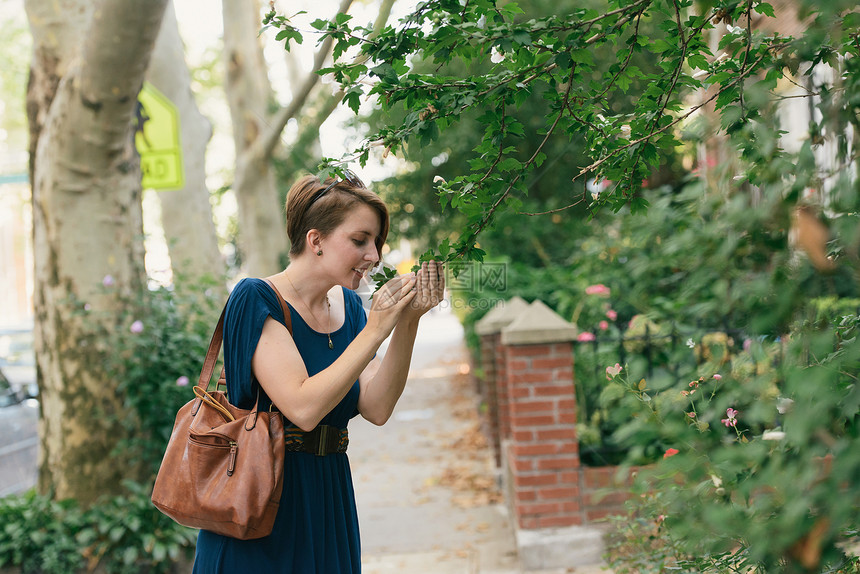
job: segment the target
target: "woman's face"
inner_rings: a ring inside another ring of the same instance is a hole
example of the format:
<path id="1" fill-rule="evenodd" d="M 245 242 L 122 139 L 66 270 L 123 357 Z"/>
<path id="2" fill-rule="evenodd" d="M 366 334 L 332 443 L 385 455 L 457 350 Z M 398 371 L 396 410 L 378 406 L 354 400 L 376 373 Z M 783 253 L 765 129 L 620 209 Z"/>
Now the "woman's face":
<path id="1" fill-rule="evenodd" d="M 381 230 L 380 216 L 375 210 L 365 204 L 357 204 L 340 225 L 328 236 L 321 240 L 321 248 L 324 254 L 322 262 L 336 283 L 354 290 L 358 288 L 361 280 L 378 261 L 378 254 L 375 241 Z"/>

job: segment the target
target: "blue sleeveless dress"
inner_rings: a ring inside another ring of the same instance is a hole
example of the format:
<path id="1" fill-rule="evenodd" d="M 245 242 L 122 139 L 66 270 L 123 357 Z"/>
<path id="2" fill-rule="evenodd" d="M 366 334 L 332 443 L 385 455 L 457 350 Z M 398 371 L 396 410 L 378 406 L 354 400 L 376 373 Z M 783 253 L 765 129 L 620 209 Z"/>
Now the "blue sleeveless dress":
<path id="1" fill-rule="evenodd" d="M 279 510 L 271 535 L 255 540 L 239 540 L 202 530 L 198 535 L 193 574 L 242 574 L 252 572 L 271 574 L 359 574 L 361 569 L 359 529 L 351 471 L 346 453 L 335 453 L 323 456 L 299 452 L 286 452 L 283 489 Z M 224 351 L 228 396 L 232 404 L 242 408 L 253 408 L 259 386 L 252 373 L 251 362 L 266 318 L 270 316 L 283 324 L 283 313 L 274 291 L 261 279 L 243 279 L 236 286 L 228 299 L 224 325 Z M 329 349 L 327 336 L 311 329 L 290 305 L 294 341 L 311 376 L 330 366 L 367 323 L 359 296 L 344 288 L 345 321 L 343 326 L 330 335 L 335 349 Z M 347 395 L 320 423 L 346 429 L 348 421 L 358 414 L 359 383 L 357 379 Z M 263 392 L 260 409 L 267 409 L 271 403 Z"/>

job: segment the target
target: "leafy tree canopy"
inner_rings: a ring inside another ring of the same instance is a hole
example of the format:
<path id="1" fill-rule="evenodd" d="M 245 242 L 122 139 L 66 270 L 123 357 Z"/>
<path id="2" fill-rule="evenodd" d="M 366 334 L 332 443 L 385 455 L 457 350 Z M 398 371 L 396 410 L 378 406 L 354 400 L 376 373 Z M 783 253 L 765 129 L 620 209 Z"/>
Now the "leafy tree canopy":
<path id="1" fill-rule="evenodd" d="M 355 25 L 349 15 L 314 22 L 321 38 L 334 39 L 334 63 L 319 72 L 332 74 L 347 92 L 344 101 L 355 111 L 364 95 L 376 96 L 383 111 L 403 110 L 400 117 L 375 131 L 349 158 L 327 159 L 323 166 L 336 169 L 346 160 L 366 162 L 374 145 L 398 154 L 410 140 L 426 146 L 465 117 L 480 124 L 482 136 L 469 155 L 469 171 L 435 186 L 441 206 L 457 210 L 464 217 L 463 233 L 454 241 L 441 240 L 438 251 L 442 258 L 482 259 L 484 252 L 475 246 L 478 236 L 504 212 L 546 213 L 581 207 L 592 213 L 605 206 L 617 211 L 627 205 L 634 214 L 648 207 L 641 189 L 664 159 L 682 145 L 683 129 L 703 111 L 713 108 L 719 114 L 720 128 L 739 149 L 741 184 L 774 189 L 792 201 L 821 178 L 812 148 L 822 141 L 811 136 L 796 157 L 789 157 L 778 145 L 780 129 L 774 118 L 780 82 L 802 84 L 824 114 L 810 132 L 819 136 L 826 131 L 838 139 L 843 159 L 852 161 L 845 125 L 858 123 L 850 86 L 856 85 L 858 45 L 856 30 L 859 18 L 853 2 L 838 0 L 821 6 L 808 0 L 799 1 L 797 18 L 806 28 L 796 38 L 782 33 L 773 5 L 763 1 L 615 0 L 550 14 L 528 14 L 515 2 L 433 0 L 421 3 L 399 23 L 372 37 L 369 26 Z M 546 161 L 554 138 L 581 142 L 588 161 L 562 170 L 574 182 L 561 205 L 551 201 L 531 212 L 523 207 L 533 191 L 529 185 Z M 289 41 L 301 35 L 288 18 L 269 12 L 264 23 L 282 28 L 281 38 Z M 526 125 L 520 112 L 526 105 L 543 109 L 542 126 Z M 812 77 L 811 68 L 824 63 L 836 71 L 834 83 Z M 610 184 L 596 194 L 574 184 L 588 178 Z M 347 57 L 354 50 L 368 57 L 361 64 Z M 539 138 L 525 149 L 523 142 L 536 133 Z"/>

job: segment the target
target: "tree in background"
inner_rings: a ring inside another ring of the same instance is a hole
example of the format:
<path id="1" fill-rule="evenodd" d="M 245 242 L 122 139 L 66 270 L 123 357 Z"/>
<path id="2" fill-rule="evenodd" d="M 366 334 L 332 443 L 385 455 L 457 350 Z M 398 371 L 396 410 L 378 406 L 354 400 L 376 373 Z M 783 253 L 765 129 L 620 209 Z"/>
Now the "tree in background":
<path id="1" fill-rule="evenodd" d="M 200 112 L 191 89 L 191 77 L 185 59 L 184 48 L 180 37 L 173 3 L 169 2 L 145 78 L 177 107 L 184 173 L 184 186 L 180 189 L 158 191 L 157 196 L 161 206 L 161 219 L 175 277 L 181 275 L 184 281 L 192 285 L 201 280 L 219 278 L 224 275 L 225 266 L 218 247 L 218 240 L 213 219 L 209 191 L 206 185 L 205 153 L 212 131 L 211 123 Z"/>
<path id="2" fill-rule="evenodd" d="M 306 168 L 307 161 L 301 156 L 308 147 L 312 149 L 320 127 L 344 95 L 322 96 L 317 88 L 319 80 L 318 72 L 330 54 L 332 41 L 325 38 L 319 45 L 311 67 L 293 90 L 289 104 L 280 106 L 275 101 L 258 37 L 260 30 L 260 8 L 258 3 L 235 0 L 224 0 L 223 5 L 224 15 L 226 75 L 225 89 L 230 107 L 236 153 L 236 166 L 233 185 L 238 201 L 239 221 L 238 227 L 240 252 L 245 272 L 254 275 L 267 275 L 283 268 L 286 256 L 287 243 L 282 212 L 284 202 L 280 196 L 272 159 L 282 155 L 279 149 L 283 131 L 289 121 L 307 111 L 310 121 L 301 121 L 299 136 L 293 146 L 297 149 L 286 155 L 294 161 L 281 161 L 279 176 L 287 190 L 298 169 Z M 374 28 L 379 29 L 386 24 L 394 0 L 382 1 Z M 336 18 L 343 17 L 351 4 L 351 0 L 342 0 Z"/>
<path id="3" fill-rule="evenodd" d="M 108 0 L 91 7 L 89 2 L 68 2 L 61 5 L 26 2 L 35 47 L 28 96 L 31 137 L 31 180 L 33 184 L 35 279 L 35 348 L 40 381 L 40 489 L 61 498 L 73 497 L 86 504 L 116 489 L 127 470 L 116 459 L 105 456 L 124 435 L 117 419 L 124 406 L 104 361 L 109 349 L 101 334 L 132 327 L 127 313 L 105 291 L 105 286 L 122 293 L 134 294 L 144 288 L 140 171 L 132 137 L 136 103 L 165 10 L 166 0 L 139 2 Z M 116 34 L 116 30 L 136 30 L 132 35 Z"/>

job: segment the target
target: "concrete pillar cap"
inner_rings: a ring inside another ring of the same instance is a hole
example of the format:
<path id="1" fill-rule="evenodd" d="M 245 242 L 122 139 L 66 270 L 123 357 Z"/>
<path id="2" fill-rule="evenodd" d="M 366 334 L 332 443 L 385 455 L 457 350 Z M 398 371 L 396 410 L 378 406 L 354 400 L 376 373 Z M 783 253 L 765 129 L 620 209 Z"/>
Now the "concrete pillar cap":
<path id="1" fill-rule="evenodd" d="M 516 319 L 501 329 L 501 343 L 507 345 L 523 345 L 573 341 L 577 338 L 578 330 L 575 325 L 565 320 L 540 300 L 535 300 L 525 309 L 521 311 Z"/>
<path id="2" fill-rule="evenodd" d="M 500 332 L 502 328 L 514 321 L 522 312 L 528 309 L 529 305 L 525 300 L 518 296 L 515 296 L 508 300 L 501 302 L 495 306 L 483 317 L 475 323 L 475 332 L 482 336 L 495 334 Z"/>

